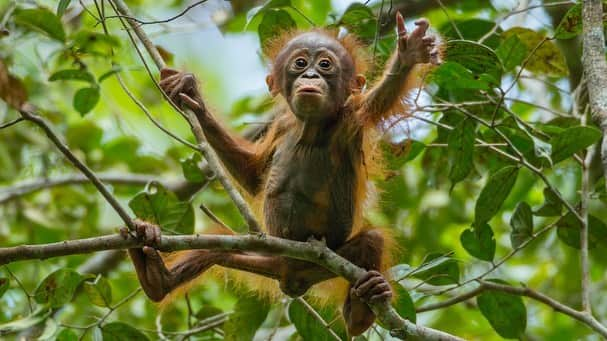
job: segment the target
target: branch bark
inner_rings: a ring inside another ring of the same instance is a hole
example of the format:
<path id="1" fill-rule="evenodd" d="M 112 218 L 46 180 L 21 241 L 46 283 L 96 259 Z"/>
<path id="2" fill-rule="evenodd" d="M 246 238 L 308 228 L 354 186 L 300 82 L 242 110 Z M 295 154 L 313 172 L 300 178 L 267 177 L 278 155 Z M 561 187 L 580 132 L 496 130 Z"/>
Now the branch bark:
<path id="1" fill-rule="evenodd" d="M 603 132 L 603 138 L 601 150 L 601 157 L 604 175 L 607 177 L 607 138 L 604 137 L 607 133 L 607 62 L 605 58 L 605 39 L 603 31 L 603 8 L 601 0 L 584 0 L 582 9 L 583 31 L 582 35 L 583 43 L 582 63 L 587 80 L 587 85 L 592 116 L 601 128 Z"/>
<path id="2" fill-rule="evenodd" d="M 280 255 L 315 263 L 344 278 L 351 282 L 355 281 L 366 274 L 366 270 L 351 263 L 326 247 L 324 243 L 318 241 L 312 242 L 301 242 L 264 235 L 245 235 L 239 236 L 217 235 L 182 235 L 178 236 L 163 236 L 157 248 L 163 252 L 194 249 L 208 249 L 230 251 L 250 251 L 263 254 Z M 36 245 L 23 245 L 5 248 L 0 248 L 0 266 L 11 262 L 30 259 L 45 259 L 54 257 L 108 250 L 138 248 L 144 246 L 141 241 L 128 235 L 124 236 L 116 234 L 91 238 Z M 415 324 L 400 317 L 388 301 L 387 303 L 370 305 L 372 309 L 382 324 L 388 328 L 393 336 L 401 338 L 427 340 L 442 340 L 453 341 L 462 339 L 444 332 Z"/>

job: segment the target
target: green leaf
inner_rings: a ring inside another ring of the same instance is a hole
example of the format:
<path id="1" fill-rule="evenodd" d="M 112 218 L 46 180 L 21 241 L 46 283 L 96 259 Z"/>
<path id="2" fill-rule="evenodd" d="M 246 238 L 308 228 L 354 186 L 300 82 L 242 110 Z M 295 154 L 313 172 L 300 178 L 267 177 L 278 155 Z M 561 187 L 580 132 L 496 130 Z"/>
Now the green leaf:
<path id="1" fill-rule="evenodd" d="M 491 228 L 487 223 L 484 223 L 479 226 L 474 226 L 470 229 L 464 230 L 460 236 L 460 241 L 465 250 L 472 256 L 482 260 L 491 262 L 494 258 L 496 246 L 496 242 L 494 238 L 494 234 Z"/>
<path id="2" fill-rule="evenodd" d="M 291 7 L 291 0 L 268 0 L 264 5 L 256 7 L 250 10 L 247 14 L 247 18 L 246 22 L 245 29 L 248 29 L 251 22 L 259 16 L 263 14 L 272 9 L 282 8 L 287 7 Z"/>
<path id="3" fill-rule="evenodd" d="M 95 85 L 95 78 L 91 73 L 86 70 L 80 69 L 67 69 L 65 70 L 61 70 L 54 73 L 49 77 L 49 81 L 66 80 L 78 80 L 87 82 Z"/>
<path id="4" fill-rule="evenodd" d="M 459 277 L 460 273 L 458 264 L 456 260 L 441 253 L 432 253 L 426 256 L 421 266 L 413 270 L 409 275 L 420 279 L 431 285 L 442 285 L 457 284 L 459 281 Z"/>
<path id="5" fill-rule="evenodd" d="M 146 335 L 141 332 L 133 327 L 127 324 L 120 322 L 112 322 L 105 325 L 101 328 L 103 339 L 103 341 L 121 341 L 144 340 L 149 340 Z"/>
<path id="6" fill-rule="evenodd" d="M 39 305 L 34 312 L 27 316 L 23 318 L 2 324 L 0 324 L 0 336 L 17 333 L 28 329 L 34 326 L 38 325 L 47 319 L 51 315 L 52 311 L 49 306 L 45 305 Z"/>
<path id="7" fill-rule="evenodd" d="M 475 79 L 480 79 L 482 74 L 493 85 L 499 85 L 503 71 L 503 67 L 498 57 L 493 50 L 484 45 L 475 42 L 463 40 L 453 40 L 446 43 L 445 60 L 451 62 L 455 62 L 463 66 L 472 72 Z"/>
<path id="8" fill-rule="evenodd" d="M 448 148 L 450 168 L 449 178 L 452 183 L 452 188 L 459 182 L 465 179 L 473 168 L 474 145 L 475 137 L 475 130 L 476 126 L 473 120 L 469 119 L 464 119 L 449 133 L 448 142 Z"/>
<path id="9" fill-rule="evenodd" d="M 51 11 L 42 7 L 34 9 L 20 9 L 15 11 L 14 15 L 14 19 L 16 23 L 47 34 L 51 38 L 63 42 L 65 41 L 65 31 L 59 18 Z"/>
<path id="10" fill-rule="evenodd" d="M 517 66 L 521 65 L 527 54 L 527 49 L 526 45 L 521 42 L 517 35 L 512 35 L 505 40 L 504 40 L 496 50 L 496 53 L 500 59 L 506 71 L 507 70 L 512 70 Z"/>
<path id="11" fill-rule="evenodd" d="M 477 303 L 482 314 L 489 322 L 495 331 L 501 336 L 505 338 L 520 338 L 525 331 L 527 322 L 527 312 L 521 296 L 503 292 L 491 291 L 487 291 L 480 294 L 477 298 Z M 508 284 L 499 280 L 490 280 L 501 284 Z"/>
<path id="12" fill-rule="evenodd" d="M 532 237 L 533 233 L 533 221 L 532 212 L 530 206 L 525 202 L 519 202 L 516 207 L 512 216 L 510 220 L 510 224 L 512 228 L 511 236 L 510 236 L 512 248 L 518 248 L 523 242 Z"/>
<path id="13" fill-rule="evenodd" d="M 4 277 L 0 277 L 0 297 L 4 296 L 3 295 L 8 289 L 10 285 L 9 279 Z"/>
<path id="14" fill-rule="evenodd" d="M 495 22 L 483 19 L 478 19 L 459 20 L 450 20 L 444 23 L 439 30 L 442 36 L 446 40 L 451 40 L 464 39 L 470 41 L 478 41 L 495 28 Z M 502 31 L 498 28 L 496 32 L 493 33 L 482 43 L 488 47 L 495 48 L 499 44 L 500 38 L 498 34 Z M 458 27 L 456 32 L 454 26 Z"/>
<path id="15" fill-rule="evenodd" d="M 570 39 L 575 37 L 581 33 L 583 24 L 582 15 L 582 8 L 581 4 L 576 4 L 570 8 L 556 28 L 554 37 L 557 39 Z"/>
<path id="16" fill-rule="evenodd" d="M 534 212 L 534 215 L 539 216 L 547 217 L 552 216 L 559 216 L 562 211 L 562 203 L 558 197 L 550 188 L 546 187 L 543 191 L 544 197 L 544 201 L 543 205 Z"/>
<path id="17" fill-rule="evenodd" d="M 353 3 L 347 8 L 342 16 L 337 23 L 337 25 L 346 27 L 351 32 L 361 39 L 368 41 L 374 39 L 376 30 L 377 22 L 376 16 L 374 15 L 372 10 L 367 6 L 361 3 Z"/>
<path id="18" fill-rule="evenodd" d="M 382 142 L 381 145 L 383 152 L 384 160 L 388 169 L 393 170 L 398 170 L 406 163 L 414 159 L 425 149 L 425 145 L 420 141 L 409 139 L 407 139 L 401 142 L 397 143 Z"/>
<path id="19" fill-rule="evenodd" d="M 74 48 L 80 53 L 85 53 L 96 56 L 108 57 L 112 55 L 112 51 L 120 47 L 121 46 L 121 42 L 119 38 L 115 36 L 93 31 L 80 30 L 73 36 Z"/>
<path id="20" fill-rule="evenodd" d="M 478 226 L 488 221 L 496 214 L 514 186 L 518 174 L 519 168 L 515 166 L 507 166 L 494 173 L 488 180 L 481 192 L 476 202 L 475 209 L 475 221 L 474 225 Z"/>
<path id="21" fill-rule="evenodd" d="M 75 332 L 70 329 L 64 329 L 60 331 L 56 338 L 56 341 L 76 341 L 78 340 L 78 336 Z"/>
<path id="22" fill-rule="evenodd" d="M 570 212 L 557 222 L 557 234 L 560 240 L 561 240 L 567 245 L 576 249 L 580 249 L 580 240 L 581 222 Z M 589 231 L 588 246 L 590 250 L 598 245 L 607 246 L 607 225 L 602 220 L 592 215 L 588 215 Z"/>
<path id="23" fill-rule="evenodd" d="M 111 69 L 100 76 L 99 75 L 98 82 L 100 83 L 113 75 L 118 73 L 122 71 L 122 69 L 121 67 L 116 65 L 117 66 L 113 66 Z"/>
<path id="24" fill-rule="evenodd" d="M 139 148 L 141 143 L 138 139 L 132 136 L 123 136 L 125 135 L 114 138 L 103 145 L 104 159 L 105 162 L 110 164 L 119 162 L 123 162 L 128 164 L 135 159 L 134 158 L 138 153 Z"/>
<path id="25" fill-rule="evenodd" d="M 301 338 L 304 340 L 332 341 L 336 339 L 329 333 L 326 327 L 321 324 L 306 308 L 302 303 L 296 300 L 294 300 L 289 304 L 288 313 L 289 320 L 292 322 Z M 320 308 L 312 304 L 312 307 L 326 322 L 335 321 L 337 313 L 332 309 L 326 307 Z M 331 329 L 343 340 L 347 339 L 344 325 L 341 323 L 335 323 L 331 325 Z"/>
<path id="26" fill-rule="evenodd" d="M 203 182 L 206 178 L 200 169 L 199 164 L 202 160 L 200 153 L 193 153 L 190 157 L 181 161 L 182 170 L 185 178 L 188 182 L 199 183 Z"/>
<path id="27" fill-rule="evenodd" d="M 391 286 L 395 293 L 395 298 L 392 302 L 392 304 L 399 315 L 404 318 L 414 323 L 416 322 L 416 311 L 414 303 L 408 291 L 401 285 L 397 281 L 392 281 Z"/>
<path id="28" fill-rule="evenodd" d="M 281 9 L 273 9 L 267 11 L 264 15 L 262 20 L 258 27 L 258 33 L 261 44 L 261 46 L 266 46 L 267 42 L 273 38 L 277 36 L 282 32 L 294 29 L 296 26 L 295 22 L 288 12 Z"/>
<path id="29" fill-rule="evenodd" d="M 76 290 L 84 278 L 79 273 L 70 269 L 64 268 L 56 271 L 47 276 L 38 286 L 34 294 L 35 302 L 42 303 L 48 303 L 53 308 L 58 308 L 71 301 Z"/>
<path id="30" fill-rule="evenodd" d="M 83 116 L 89 112 L 95 107 L 98 102 L 100 98 L 100 92 L 98 87 L 91 87 L 89 88 L 83 88 L 77 91 L 74 96 L 73 103 L 73 107 Z"/>
<path id="31" fill-rule="evenodd" d="M 72 0 L 60 0 L 57 6 L 57 12 L 56 10 L 57 15 L 59 18 L 62 17 L 62 16 L 69 5 L 71 1 Z"/>
<path id="32" fill-rule="evenodd" d="M 98 306 L 105 307 L 110 307 L 112 300 L 112 295 L 111 288 L 107 279 L 100 275 L 99 274 L 93 282 L 84 282 L 83 288 L 92 303 Z"/>
<path id="33" fill-rule="evenodd" d="M 103 135 L 103 130 L 93 122 L 89 120 L 79 120 L 73 124 L 69 125 L 66 134 L 66 139 L 70 148 L 78 148 L 85 152 L 89 152 L 92 150 L 101 146 L 101 142 Z"/>
<path id="34" fill-rule="evenodd" d="M 599 129 L 589 126 L 578 126 L 569 128 L 551 139 L 550 142 L 552 146 L 552 160 L 554 164 L 564 160 L 570 157 L 577 152 L 582 150 L 595 143 L 600 139 L 602 135 Z"/>
<path id="35" fill-rule="evenodd" d="M 234 308 L 234 313 L 229 318 L 224 326 L 225 340 L 252 340 L 257 330 L 266 318 L 270 308 L 269 302 L 252 295 L 246 295 L 239 299 Z"/>
<path id="36" fill-rule="evenodd" d="M 192 205 L 190 202 L 178 200 L 175 194 L 167 190 L 161 185 L 157 183 L 151 183 L 144 191 L 139 193 L 129 202 L 129 206 L 137 217 L 143 220 L 153 223 L 158 224 L 164 231 L 176 234 L 189 234 L 193 233 L 194 227 L 194 213 Z"/>
<path id="37" fill-rule="evenodd" d="M 504 32 L 503 35 L 506 40 L 515 34 L 519 39 L 527 48 L 525 59 L 529 58 L 525 65 L 526 69 L 535 73 L 558 77 L 566 76 L 568 72 L 564 57 L 554 42 L 547 39 L 544 34 L 532 30 L 527 28 L 515 27 Z M 533 55 L 529 56 L 533 51 Z"/>
<path id="38" fill-rule="evenodd" d="M 486 90 L 490 89 L 490 82 L 486 79 L 476 75 L 470 70 L 458 63 L 450 61 L 446 61 L 433 71 L 430 78 L 438 85 L 446 90 L 463 90 L 467 89 L 476 90 Z"/>

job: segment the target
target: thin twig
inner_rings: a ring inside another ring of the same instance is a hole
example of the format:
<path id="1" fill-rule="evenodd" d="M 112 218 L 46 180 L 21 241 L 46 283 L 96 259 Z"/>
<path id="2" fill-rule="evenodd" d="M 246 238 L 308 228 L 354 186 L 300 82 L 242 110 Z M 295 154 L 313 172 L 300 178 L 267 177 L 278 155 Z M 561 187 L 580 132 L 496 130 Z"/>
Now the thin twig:
<path id="1" fill-rule="evenodd" d="M 183 16 L 190 10 L 195 7 L 206 2 L 208 0 L 200 0 L 188 6 L 180 13 L 169 18 L 160 20 L 148 21 L 141 20 L 131 15 L 121 15 L 119 14 L 111 16 L 107 16 L 106 19 L 117 18 L 123 18 L 137 23 L 140 25 L 146 25 L 166 23 L 170 22 Z"/>
<path id="2" fill-rule="evenodd" d="M 324 327 L 335 340 L 341 341 L 341 339 L 324 319 L 303 297 L 299 297 L 295 298 L 295 302 L 296 301 L 303 305 L 306 310 Z"/>
<path id="3" fill-rule="evenodd" d="M 0 125 L 0 129 L 2 129 L 10 127 L 24 120 L 23 116 L 15 119 Z"/>
<path id="4" fill-rule="evenodd" d="M 134 229 L 134 225 L 133 221 L 127 212 L 113 195 L 109 191 L 98 177 L 94 174 L 92 170 L 76 157 L 69 148 L 52 129 L 49 123 L 47 123 L 45 119 L 35 113 L 22 109 L 20 112 L 23 118 L 34 123 L 41 128 L 53 143 L 68 160 L 74 166 L 82 172 L 93 184 L 106 200 L 113 208 L 128 227 L 132 230 Z"/>

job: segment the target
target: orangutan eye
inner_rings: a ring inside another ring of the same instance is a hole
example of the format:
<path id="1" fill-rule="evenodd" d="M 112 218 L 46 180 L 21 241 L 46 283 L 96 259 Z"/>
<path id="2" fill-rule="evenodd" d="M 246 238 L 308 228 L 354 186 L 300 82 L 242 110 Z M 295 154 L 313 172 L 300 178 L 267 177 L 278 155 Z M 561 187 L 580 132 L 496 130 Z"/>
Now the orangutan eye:
<path id="1" fill-rule="evenodd" d="M 307 61 L 303 58 L 299 58 L 295 60 L 295 63 L 294 63 L 297 68 L 304 68 L 308 65 Z"/>
<path id="2" fill-rule="evenodd" d="M 323 69 L 329 69 L 331 66 L 331 62 L 327 59 L 323 59 L 317 64 Z"/>

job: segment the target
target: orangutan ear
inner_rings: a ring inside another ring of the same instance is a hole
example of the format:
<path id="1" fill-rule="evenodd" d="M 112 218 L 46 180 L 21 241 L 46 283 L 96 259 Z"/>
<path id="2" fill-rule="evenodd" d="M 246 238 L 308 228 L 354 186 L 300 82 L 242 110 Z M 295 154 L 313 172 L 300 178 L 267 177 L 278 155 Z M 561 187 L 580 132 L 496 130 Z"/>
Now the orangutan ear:
<path id="1" fill-rule="evenodd" d="M 270 93 L 274 98 L 277 94 L 278 96 L 279 91 L 276 87 L 275 84 L 275 80 L 273 75 L 271 74 L 270 74 L 266 76 L 266 83 L 270 92 Z"/>
<path id="2" fill-rule="evenodd" d="M 351 89 L 353 93 L 361 93 L 366 83 L 366 78 L 361 74 L 357 75 L 356 75 L 352 83 L 352 89 Z"/>

